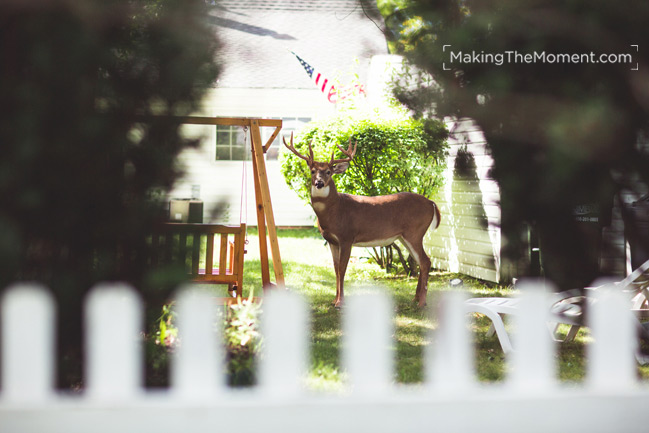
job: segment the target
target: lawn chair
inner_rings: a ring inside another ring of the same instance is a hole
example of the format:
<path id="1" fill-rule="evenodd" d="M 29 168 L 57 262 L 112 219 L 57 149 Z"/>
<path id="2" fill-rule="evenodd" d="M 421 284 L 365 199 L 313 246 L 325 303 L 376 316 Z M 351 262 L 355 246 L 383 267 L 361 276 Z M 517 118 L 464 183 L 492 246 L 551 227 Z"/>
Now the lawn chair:
<path id="1" fill-rule="evenodd" d="M 552 319 L 549 324 L 552 336 L 555 341 L 565 342 L 572 341 L 581 327 L 585 324 L 584 320 L 588 305 L 593 300 L 593 296 L 587 296 L 588 291 L 597 289 L 601 286 L 588 287 L 583 290 L 575 289 L 557 293 L 553 297 L 549 308 Z M 508 354 L 514 351 L 511 341 L 505 327 L 503 317 L 507 315 L 514 315 L 519 313 L 518 307 L 520 300 L 517 298 L 495 297 L 484 297 L 465 300 L 466 312 L 486 315 L 492 322 L 486 336 L 497 335 L 504 353 Z M 622 280 L 613 283 L 628 295 L 631 300 L 630 309 L 638 318 L 649 318 L 649 261 L 647 261 Z M 640 337 L 649 342 L 649 329 L 638 320 L 638 329 Z M 560 338 L 557 331 L 560 324 L 571 325 L 564 339 Z M 649 363 L 649 356 L 638 353 L 636 357 L 640 363 Z"/>

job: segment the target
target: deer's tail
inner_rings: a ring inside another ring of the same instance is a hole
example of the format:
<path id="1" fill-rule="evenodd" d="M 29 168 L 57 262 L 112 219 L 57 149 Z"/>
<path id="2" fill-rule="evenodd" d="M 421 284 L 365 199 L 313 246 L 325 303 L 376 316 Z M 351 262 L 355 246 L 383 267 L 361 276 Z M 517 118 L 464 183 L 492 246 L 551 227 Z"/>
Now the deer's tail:
<path id="1" fill-rule="evenodd" d="M 439 210 L 439 207 L 435 204 L 437 203 L 432 202 L 434 207 L 434 210 L 433 219 L 430 225 L 436 229 L 438 228 L 441 222 L 441 214 Z"/>

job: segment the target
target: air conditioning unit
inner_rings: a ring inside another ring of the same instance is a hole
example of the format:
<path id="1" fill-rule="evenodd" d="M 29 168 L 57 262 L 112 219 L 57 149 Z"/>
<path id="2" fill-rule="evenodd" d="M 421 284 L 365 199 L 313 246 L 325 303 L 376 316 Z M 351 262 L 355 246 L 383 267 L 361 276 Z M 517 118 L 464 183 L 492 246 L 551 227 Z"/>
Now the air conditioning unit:
<path id="1" fill-rule="evenodd" d="M 171 222 L 184 223 L 203 223 L 203 200 L 187 199 L 171 199 L 169 206 L 169 219 Z"/>

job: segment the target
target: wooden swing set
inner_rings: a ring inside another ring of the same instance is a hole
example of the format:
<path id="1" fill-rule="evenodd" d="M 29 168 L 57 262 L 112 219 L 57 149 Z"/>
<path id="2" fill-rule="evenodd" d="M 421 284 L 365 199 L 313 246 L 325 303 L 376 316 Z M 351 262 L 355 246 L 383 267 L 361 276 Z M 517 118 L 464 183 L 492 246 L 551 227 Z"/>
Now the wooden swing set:
<path id="1" fill-rule="evenodd" d="M 174 245 L 174 238 L 179 238 L 175 254 L 185 263 L 191 281 L 199 283 L 220 284 L 228 284 L 230 297 L 220 299 L 225 303 L 238 302 L 243 296 L 242 287 L 245 244 L 246 224 L 241 222 L 237 225 L 166 223 L 153 238 L 154 245 Z M 259 238 L 262 284 L 264 291 L 274 288 L 284 288 L 285 284 L 264 156 L 282 128 L 282 120 L 277 119 L 208 117 L 170 117 L 170 120 L 181 124 L 239 126 L 246 128 L 250 134 L 250 138 Z M 275 128 L 267 142 L 263 145 L 260 127 L 271 127 Z M 270 244 L 272 264 L 276 283 L 271 283 L 268 250 Z M 206 239 L 204 252 L 201 246 L 201 239 Z M 213 248 L 218 244 L 218 250 Z"/>

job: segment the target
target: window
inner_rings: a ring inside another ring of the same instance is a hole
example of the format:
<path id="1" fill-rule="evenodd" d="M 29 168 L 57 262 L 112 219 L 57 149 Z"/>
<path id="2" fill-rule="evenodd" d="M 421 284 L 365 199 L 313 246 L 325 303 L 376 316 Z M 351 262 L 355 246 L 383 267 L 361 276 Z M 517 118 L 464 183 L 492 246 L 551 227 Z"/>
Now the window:
<path id="1" fill-rule="evenodd" d="M 216 125 L 216 160 L 251 160 L 251 153 L 249 145 L 249 136 L 247 141 L 245 138 L 243 128 L 239 126 L 230 126 Z"/>
<path id="2" fill-rule="evenodd" d="M 288 141 L 292 132 L 298 131 L 311 120 L 311 118 L 303 117 L 282 117 L 283 124 L 281 132 L 271 145 L 266 154 L 266 160 L 277 160 L 280 149 L 283 145 L 282 141 L 282 137 L 285 137 Z M 271 131 L 268 135 L 270 136 Z"/>
<path id="3" fill-rule="evenodd" d="M 216 161 L 240 160 L 251 160 L 250 138 L 248 130 L 244 135 L 244 129 L 239 126 L 230 126 L 216 125 Z M 288 117 L 282 118 L 283 124 L 281 132 L 271 145 L 266 154 L 266 160 L 277 160 L 282 143 L 282 137 L 289 138 L 291 133 L 299 130 L 306 124 L 311 121 L 311 118 L 303 117 Z M 262 144 L 265 144 L 274 131 L 273 128 L 263 127 L 260 131 L 262 135 Z"/>

